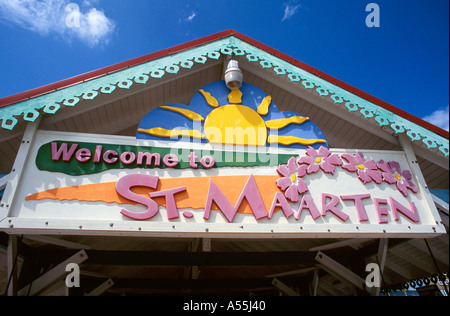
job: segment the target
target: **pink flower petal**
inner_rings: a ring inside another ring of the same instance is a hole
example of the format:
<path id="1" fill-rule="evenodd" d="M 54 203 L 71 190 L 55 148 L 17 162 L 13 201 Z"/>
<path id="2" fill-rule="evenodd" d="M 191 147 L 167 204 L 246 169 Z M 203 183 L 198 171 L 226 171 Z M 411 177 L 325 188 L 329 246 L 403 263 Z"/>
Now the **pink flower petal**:
<path id="1" fill-rule="evenodd" d="M 354 172 L 358 170 L 354 164 L 352 164 L 348 163 L 350 164 L 345 164 L 341 167 L 344 169 L 350 172 Z"/>
<path id="2" fill-rule="evenodd" d="M 342 154 L 341 157 L 345 159 L 349 164 L 353 164 L 353 165 L 357 164 L 357 160 L 353 155 L 347 154 Z"/>
<path id="3" fill-rule="evenodd" d="M 298 179 L 298 191 L 301 195 L 302 194 L 306 192 L 310 190 L 307 187 L 307 186 L 306 182 L 302 179 Z"/>
<path id="4" fill-rule="evenodd" d="M 307 155 L 313 158 L 319 155 L 318 153 L 313 147 L 309 146 L 306 151 Z"/>
<path id="5" fill-rule="evenodd" d="M 299 200 L 299 195 L 298 186 L 296 185 L 292 185 L 286 190 L 285 194 L 286 198 L 293 202 L 298 202 Z"/>
<path id="6" fill-rule="evenodd" d="M 398 181 L 396 187 L 397 185 L 397 189 L 406 197 L 408 196 L 408 193 L 406 185 L 401 181 Z"/>
<path id="7" fill-rule="evenodd" d="M 389 172 L 383 172 L 382 175 L 384 181 L 390 184 L 393 184 L 397 182 L 397 180 L 393 174 Z"/>
<path id="8" fill-rule="evenodd" d="M 367 170 L 367 172 L 366 172 L 370 178 L 378 184 L 379 184 L 383 181 L 381 173 L 377 171 L 371 170 Z"/>
<path id="9" fill-rule="evenodd" d="M 307 166 L 305 165 L 300 165 L 298 169 L 298 174 L 297 172 L 298 177 L 302 177 L 306 175 Z"/>
<path id="10" fill-rule="evenodd" d="M 328 157 L 330 155 L 330 151 L 326 148 L 322 146 L 320 147 L 318 152 L 319 156 L 326 157 Z"/>
<path id="11" fill-rule="evenodd" d="M 412 179 L 412 175 L 410 171 L 408 170 L 404 170 L 400 173 L 406 180 L 410 180 Z"/>
<path id="12" fill-rule="evenodd" d="M 411 189 L 412 192 L 416 193 L 418 192 L 418 188 L 409 180 L 405 179 L 408 188 Z"/>
<path id="13" fill-rule="evenodd" d="M 372 160 L 368 160 L 364 162 L 364 166 L 369 169 L 376 170 L 377 168 L 377 167 L 376 163 Z"/>
<path id="14" fill-rule="evenodd" d="M 287 166 L 290 172 L 291 173 L 295 172 L 297 170 L 298 166 L 296 160 L 296 159 L 297 158 L 293 157 L 288 161 Z"/>
<path id="15" fill-rule="evenodd" d="M 285 191 L 292 183 L 291 179 L 288 177 L 284 177 L 276 181 L 278 187 L 282 190 Z"/>
<path id="16" fill-rule="evenodd" d="M 314 163 L 314 158 L 309 156 L 305 156 L 301 157 L 298 161 L 299 163 L 304 164 L 308 164 L 310 165 Z"/>
<path id="17" fill-rule="evenodd" d="M 289 176 L 290 173 L 289 170 L 286 165 L 279 165 L 277 169 L 277 171 L 281 176 L 285 177 Z"/>
<path id="18" fill-rule="evenodd" d="M 391 173 L 391 172 L 388 165 L 384 160 L 380 160 L 377 164 L 377 167 L 381 170 L 387 173 Z"/>
<path id="19" fill-rule="evenodd" d="M 364 155 L 361 153 L 357 153 L 354 155 L 356 162 L 357 163 L 361 163 L 362 165 L 365 161 Z"/>
<path id="20" fill-rule="evenodd" d="M 308 167 L 307 172 L 309 174 L 316 173 L 319 169 L 319 165 L 315 164 L 312 164 Z"/>
<path id="21" fill-rule="evenodd" d="M 359 170 L 357 171 L 358 177 L 364 184 L 366 184 L 372 181 L 371 177 L 368 175 L 366 171 Z"/>
<path id="22" fill-rule="evenodd" d="M 323 162 L 320 166 L 320 167 L 325 173 L 334 174 L 335 168 L 336 167 L 331 164 L 327 162 Z"/>
<path id="23" fill-rule="evenodd" d="M 390 170 L 391 168 L 392 173 L 396 172 L 401 173 L 401 168 L 399 163 L 394 161 L 392 161 L 388 163 Z"/>
<path id="24" fill-rule="evenodd" d="M 325 158 L 325 161 L 333 165 L 337 166 L 341 166 L 343 164 L 342 160 L 337 154 L 333 154 Z"/>

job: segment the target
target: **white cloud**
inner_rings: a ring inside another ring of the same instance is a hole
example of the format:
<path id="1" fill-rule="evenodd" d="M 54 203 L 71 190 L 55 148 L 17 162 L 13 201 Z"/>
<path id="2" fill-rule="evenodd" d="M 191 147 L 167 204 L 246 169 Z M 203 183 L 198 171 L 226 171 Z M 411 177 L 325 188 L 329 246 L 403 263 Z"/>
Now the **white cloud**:
<path id="1" fill-rule="evenodd" d="M 191 12 L 193 13 L 187 18 L 184 20 L 189 22 L 193 21 L 193 20 L 196 16 L 197 14 L 195 12 Z"/>
<path id="2" fill-rule="evenodd" d="M 84 0 L 81 7 L 74 2 L 72 3 L 68 0 L 0 0 L 0 19 L 10 24 L 18 26 L 44 36 L 55 34 L 59 35 L 68 40 L 77 39 L 91 47 L 99 45 L 107 44 L 115 28 L 115 23 L 110 19 L 106 17 L 103 11 L 92 7 L 93 4 L 98 4 L 98 0 Z"/>
<path id="3" fill-rule="evenodd" d="M 436 111 L 425 117 L 422 119 L 441 128 L 445 130 L 449 131 L 449 106 L 448 106 L 444 108 Z"/>
<path id="4" fill-rule="evenodd" d="M 297 4 L 290 4 L 284 3 L 284 15 L 281 21 L 284 21 L 289 19 L 294 15 L 296 14 L 299 8 L 301 8 L 301 5 Z"/>

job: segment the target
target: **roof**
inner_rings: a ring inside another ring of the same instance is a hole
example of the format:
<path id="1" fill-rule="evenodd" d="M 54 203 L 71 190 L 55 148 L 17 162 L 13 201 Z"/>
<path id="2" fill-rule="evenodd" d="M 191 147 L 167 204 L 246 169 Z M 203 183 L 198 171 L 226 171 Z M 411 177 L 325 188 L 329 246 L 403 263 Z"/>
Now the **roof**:
<path id="1" fill-rule="evenodd" d="M 14 95 L 0 99 L 0 108 L 34 98 L 100 77 L 164 57 L 169 56 L 222 39 L 227 38 L 234 37 L 247 43 L 290 64 L 349 92 L 405 119 L 445 138 L 449 139 L 449 132 L 442 129 L 375 97 L 321 71 L 274 49 L 242 34 L 233 30 L 229 30 L 218 33 L 153 53 L 93 71 L 37 88 Z M 4 124 L 7 118 L 0 116 L 3 121 L 2 128 L 9 128 L 12 124 Z"/>

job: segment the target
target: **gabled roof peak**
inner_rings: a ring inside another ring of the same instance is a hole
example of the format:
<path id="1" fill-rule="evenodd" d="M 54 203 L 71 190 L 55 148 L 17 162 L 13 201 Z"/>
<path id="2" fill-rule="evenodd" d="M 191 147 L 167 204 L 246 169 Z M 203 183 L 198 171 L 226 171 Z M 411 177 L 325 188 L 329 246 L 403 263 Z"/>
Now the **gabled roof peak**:
<path id="1" fill-rule="evenodd" d="M 238 32 L 230 29 L 166 49 L 83 74 L 8 97 L 0 99 L 0 119 L 2 128 L 12 130 L 21 116 L 28 121 L 33 121 L 40 115 L 40 111 L 46 113 L 55 114 L 62 105 L 69 106 L 74 106 L 82 99 L 94 99 L 99 93 L 110 94 L 117 88 L 129 89 L 134 83 L 145 84 L 150 76 L 154 78 L 161 78 L 166 73 L 177 73 L 180 68 L 190 68 L 197 63 L 204 63 L 209 59 L 217 59 L 222 55 L 239 54 L 250 62 L 259 62 L 262 68 L 272 68 L 276 75 L 285 76 L 292 82 L 301 82 L 306 89 L 315 89 L 321 95 L 330 97 L 334 103 L 343 103 L 350 112 L 360 111 L 365 118 L 373 118 L 381 126 L 390 126 L 396 134 L 407 133 L 411 140 L 421 140 L 429 149 L 438 147 L 445 156 L 449 155 L 448 143 L 449 133 L 350 85 L 325 73 Z M 195 49 L 195 57 L 186 53 Z"/>

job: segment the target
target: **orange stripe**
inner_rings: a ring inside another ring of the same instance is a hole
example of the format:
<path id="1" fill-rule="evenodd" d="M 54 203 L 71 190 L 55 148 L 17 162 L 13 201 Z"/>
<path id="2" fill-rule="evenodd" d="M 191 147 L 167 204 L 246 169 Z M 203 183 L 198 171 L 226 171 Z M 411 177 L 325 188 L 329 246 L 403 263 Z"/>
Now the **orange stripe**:
<path id="1" fill-rule="evenodd" d="M 201 177 L 160 179 L 158 186 L 156 190 L 146 187 L 133 187 L 132 191 L 140 195 L 148 197 L 150 192 L 165 190 L 185 186 L 187 190 L 175 195 L 178 209 L 194 208 L 192 209 L 203 209 L 205 206 L 210 182 L 211 178 L 214 182 L 233 205 L 236 203 L 244 187 L 248 180 L 249 176 L 217 176 L 215 177 Z M 59 188 L 40 192 L 26 197 L 26 201 L 51 199 L 63 201 L 66 200 L 70 201 L 74 200 L 90 202 L 99 202 L 123 204 L 137 204 L 120 196 L 115 189 L 116 182 L 102 183 Z M 273 201 L 274 194 L 279 191 L 275 181 L 279 179 L 279 176 L 254 176 L 256 182 L 267 210 L 269 210 Z M 241 213 L 252 213 L 246 201 L 244 201 L 238 211 Z M 165 197 L 153 198 L 161 206 L 165 206 Z M 219 209 L 214 205 L 214 209 Z"/>

